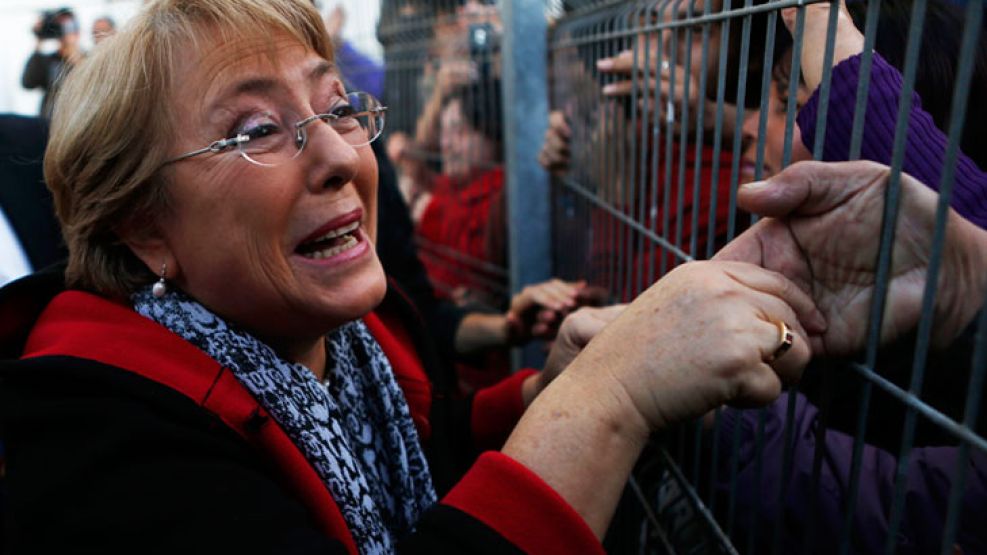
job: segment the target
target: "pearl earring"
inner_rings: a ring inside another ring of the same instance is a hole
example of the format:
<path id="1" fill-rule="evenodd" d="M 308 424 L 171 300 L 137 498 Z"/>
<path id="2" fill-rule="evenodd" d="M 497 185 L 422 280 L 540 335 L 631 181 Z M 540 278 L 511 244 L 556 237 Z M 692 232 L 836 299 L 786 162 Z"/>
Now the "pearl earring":
<path id="1" fill-rule="evenodd" d="M 166 263 L 163 262 L 159 281 L 155 282 L 152 288 L 152 293 L 154 297 L 159 299 L 163 297 L 167 292 L 167 287 L 165 279 L 166 273 Z"/>

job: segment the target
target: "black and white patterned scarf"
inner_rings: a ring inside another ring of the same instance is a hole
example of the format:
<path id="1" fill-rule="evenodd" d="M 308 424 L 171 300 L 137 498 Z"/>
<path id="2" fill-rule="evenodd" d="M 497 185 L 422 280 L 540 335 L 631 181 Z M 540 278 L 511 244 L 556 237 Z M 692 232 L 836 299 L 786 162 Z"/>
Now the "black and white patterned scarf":
<path id="1" fill-rule="evenodd" d="M 179 335 L 228 368 L 274 418 L 310 462 L 337 503 L 361 554 L 382 554 L 395 552 L 396 540 L 412 530 L 420 515 L 437 500 L 424 455 L 404 396 L 396 382 L 390 363 L 362 321 L 350 322 L 326 336 L 327 361 L 326 378 L 322 384 L 307 367 L 281 359 L 270 347 L 219 317 L 182 292 L 171 290 L 161 299 L 154 298 L 149 287 L 133 295 L 134 310 Z"/>

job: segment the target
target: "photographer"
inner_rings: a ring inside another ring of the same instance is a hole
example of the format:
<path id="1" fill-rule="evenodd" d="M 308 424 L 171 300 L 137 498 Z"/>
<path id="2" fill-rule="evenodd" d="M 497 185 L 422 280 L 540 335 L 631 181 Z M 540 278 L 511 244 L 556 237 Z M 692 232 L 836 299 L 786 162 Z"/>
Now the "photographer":
<path id="1" fill-rule="evenodd" d="M 27 62 L 22 77 L 22 87 L 29 89 L 43 88 L 44 92 L 40 115 L 44 118 L 50 118 L 54 97 L 62 77 L 70 71 L 81 59 L 83 54 L 79 46 L 79 24 L 73 12 L 66 7 L 55 11 L 44 12 L 33 28 L 37 41 L 36 49 Z M 43 43 L 51 39 L 56 39 L 60 42 L 57 51 L 50 53 L 41 52 Z"/>

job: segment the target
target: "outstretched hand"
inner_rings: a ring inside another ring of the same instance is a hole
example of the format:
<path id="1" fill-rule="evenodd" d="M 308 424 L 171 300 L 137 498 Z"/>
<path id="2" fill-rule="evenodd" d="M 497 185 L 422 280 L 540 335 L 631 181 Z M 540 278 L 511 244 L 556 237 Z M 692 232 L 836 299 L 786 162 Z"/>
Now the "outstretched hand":
<path id="1" fill-rule="evenodd" d="M 822 2 L 804 7 L 805 13 L 805 22 L 802 37 L 803 42 L 801 59 L 802 75 L 810 92 L 815 90 L 821 82 L 824 69 L 823 65 L 825 52 L 831 6 L 829 2 Z M 834 48 L 833 67 L 846 59 L 863 51 L 864 37 L 854 24 L 846 6 L 845 0 L 841 0 L 837 18 Z M 794 36 L 798 8 L 787 8 L 780 11 L 783 21 L 788 30 Z"/>
<path id="2" fill-rule="evenodd" d="M 511 304 L 506 315 L 509 327 L 509 344 L 522 344 L 532 339 L 550 340 L 554 339 L 563 320 L 568 314 L 581 306 L 600 306 L 606 299 L 606 293 L 599 288 L 589 286 L 584 282 L 567 282 L 556 278 L 544 282 L 527 286 L 512 298 Z"/>
<path id="3" fill-rule="evenodd" d="M 722 249 L 714 259 L 751 262 L 784 275 L 810 294 L 828 323 L 824 333 L 809 335 L 815 355 L 848 355 L 863 349 L 875 287 L 881 225 L 889 168 L 875 163 L 861 161 L 844 163 L 807 162 L 793 165 L 770 179 L 742 186 L 738 192 L 738 206 L 766 217 Z M 888 296 L 881 331 L 881 341 L 888 342 L 917 327 L 933 240 L 937 194 L 906 174 L 901 175 L 900 206 L 893 249 Z M 966 327 L 982 304 L 987 273 L 983 255 L 987 234 L 950 210 L 947 223 L 946 236 L 935 307 L 933 345 L 946 346 Z"/>

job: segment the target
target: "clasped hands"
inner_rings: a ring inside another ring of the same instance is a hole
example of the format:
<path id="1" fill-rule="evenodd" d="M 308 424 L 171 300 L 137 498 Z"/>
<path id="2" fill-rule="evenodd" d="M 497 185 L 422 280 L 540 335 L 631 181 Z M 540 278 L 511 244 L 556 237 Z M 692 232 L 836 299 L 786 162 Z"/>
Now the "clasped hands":
<path id="1" fill-rule="evenodd" d="M 796 381 L 811 356 L 846 356 L 860 351 L 865 345 L 868 319 L 876 283 L 880 230 L 889 169 L 871 162 L 828 163 L 809 162 L 794 165 L 769 180 L 740 187 L 738 205 L 765 217 L 719 252 L 712 261 L 685 264 L 664 277 L 625 308 L 581 309 L 564 322 L 546 371 L 572 380 L 593 382 L 601 396 L 632 407 L 631 411 L 609 406 L 645 433 L 700 414 L 725 403 L 744 406 L 763 405 L 777 397 L 783 384 Z M 891 341 L 917 327 L 930 257 L 938 195 L 907 175 L 902 175 L 896 235 L 892 250 L 889 292 L 880 334 L 882 343 Z M 933 346 L 947 347 L 972 320 L 982 304 L 987 277 L 984 256 L 987 234 L 950 210 L 934 313 Z M 778 319 L 788 324 L 796 335 L 792 349 L 773 361 L 771 356 L 778 347 Z"/>

